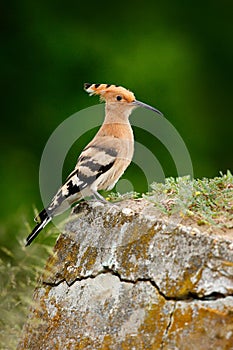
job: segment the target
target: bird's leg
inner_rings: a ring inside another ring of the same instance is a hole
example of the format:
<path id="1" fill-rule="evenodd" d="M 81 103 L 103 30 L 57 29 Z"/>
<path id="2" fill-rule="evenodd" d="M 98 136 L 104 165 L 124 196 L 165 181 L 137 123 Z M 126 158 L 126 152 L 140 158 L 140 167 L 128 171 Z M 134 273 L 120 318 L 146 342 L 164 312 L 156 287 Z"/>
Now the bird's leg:
<path id="1" fill-rule="evenodd" d="M 93 197 L 98 201 L 100 201 L 100 202 L 105 204 L 109 204 L 110 202 L 108 201 L 96 191 L 92 190 Z"/>
<path id="2" fill-rule="evenodd" d="M 119 210 L 119 208 L 117 204 L 115 203 L 111 203 L 113 202 L 108 201 L 96 191 L 92 191 L 93 195 L 96 199 L 97 200 L 106 205 L 107 203 L 108 207 L 108 213 L 110 213 L 115 210 Z"/>

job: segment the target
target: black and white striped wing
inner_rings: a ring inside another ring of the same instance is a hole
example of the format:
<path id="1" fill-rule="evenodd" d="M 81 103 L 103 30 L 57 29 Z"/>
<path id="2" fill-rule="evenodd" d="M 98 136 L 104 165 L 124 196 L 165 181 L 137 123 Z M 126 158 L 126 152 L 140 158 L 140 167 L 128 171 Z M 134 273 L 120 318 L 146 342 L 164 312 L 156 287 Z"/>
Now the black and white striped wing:
<path id="1" fill-rule="evenodd" d="M 55 215 L 62 212 L 68 208 L 71 204 L 79 200 L 84 196 L 92 194 L 90 187 L 95 184 L 96 180 L 102 175 L 108 172 L 113 166 L 117 158 L 118 151 L 113 148 L 105 147 L 106 141 L 101 143 L 100 142 L 96 143 L 93 142 L 86 147 L 83 151 L 78 159 L 77 165 L 72 173 L 68 177 L 63 185 L 54 197 L 52 201 L 47 210 Z"/>

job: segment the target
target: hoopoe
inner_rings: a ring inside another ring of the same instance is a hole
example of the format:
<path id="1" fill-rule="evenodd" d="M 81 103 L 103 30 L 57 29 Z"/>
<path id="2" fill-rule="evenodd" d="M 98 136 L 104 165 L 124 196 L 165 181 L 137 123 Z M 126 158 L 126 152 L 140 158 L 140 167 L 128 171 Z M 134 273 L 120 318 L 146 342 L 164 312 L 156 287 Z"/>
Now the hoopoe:
<path id="1" fill-rule="evenodd" d="M 101 99 L 105 101 L 105 118 L 103 123 L 99 130 L 93 139 L 84 149 L 79 157 L 75 168 L 68 177 L 56 194 L 49 205 L 44 209 L 40 213 L 34 220 L 38 223 L 26 240 L 26 246 L 30 245 L 42 229 L 51 221 L 53 217 L 60 214 L 69 208 L 73 203 L 77 202 L 86 197 L 91 197 L 99 201 L 107 202 L 98 192 L 98 190 L 111 190 L 129 165 L 131 163 L 134 151 L 134 138 L 132 129 L 129 121 L 129 117 L 133 109 L 137 107 L 143 107 L 151 110 L 159 114 L 163 114 L 153 107 L 137 100 L 132 92 L 120 86 L 105 84 L 93 84 L 85 83 L 83 89 L 91 95 L 99 95 Z"/>

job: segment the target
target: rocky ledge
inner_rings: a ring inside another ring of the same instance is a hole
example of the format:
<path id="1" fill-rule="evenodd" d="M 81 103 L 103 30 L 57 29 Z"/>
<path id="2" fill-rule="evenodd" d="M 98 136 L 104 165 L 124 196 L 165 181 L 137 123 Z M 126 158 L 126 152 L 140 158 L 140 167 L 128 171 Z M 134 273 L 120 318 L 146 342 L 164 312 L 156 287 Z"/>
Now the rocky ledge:
<path id="1" fill-rule="evenodd" d="M 184 350 L 233 349 L 233 229 L 224 230 L 206 225 L 198 226 L 193 220 L 182 218 L 179 214 L 165 215 L 158 211 L 153 203 L 145 199 L 123 201 L 113 206 L 96 203 L 82 204 L 77 207 L 56 243 L 53 255 L 49 257 L 43 274 L 34 293 L 34 300 L 17 349 L 43 350 L 66 349 L 155 349 Z"/>

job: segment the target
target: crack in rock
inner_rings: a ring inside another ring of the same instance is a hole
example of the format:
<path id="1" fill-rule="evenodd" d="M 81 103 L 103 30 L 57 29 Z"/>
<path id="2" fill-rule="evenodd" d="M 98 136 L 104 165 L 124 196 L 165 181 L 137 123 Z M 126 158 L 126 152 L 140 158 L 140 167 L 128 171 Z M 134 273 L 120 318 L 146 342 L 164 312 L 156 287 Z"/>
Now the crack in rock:
<path id="1" fill-rule="evenodd" d="M 173 308 L 170 313 L 169 317 L 169 321 L 164 333 L 163 337 L 162 338 L 161 345 L 160 349 L 163 350 L 164 348 L 165 343 L 165 339 L 166 339 L 169 333 L 170 328 L 172 324 L 173 316 L 176 308 L 177 302 L 176 300 L 174 303 L 174 304 Z"/>
<path id="2" fill-rule="evenodd" d="M 86 276 L 82 276 L 73 280 L 72 282 L 68 283 L 65 278 L 62 279 L 54 283 L 44 281 L 43 284 L 48 286 L 55 287 L 59 286 L 61 283 L 66 282 L 67 286 L 70 287 L 75 283 L 80 281 L 89 279 L 93 279 L 102 274 L 106 274 L 109 273 L 114 276 L 118 277 L 120 281 L 125 283 L 136 284 L 139 282 L 145 282 L 145 283 L 149 282 L 157 291 L 159 295 L 167 301 L 173 301 L 177 302 L 178 301 L 189 302 L 197 300 L 202 301 L 209 301 L 226 298 L 228 296 L 233 296 L 233 294 L 230 294 L 226 295 L 216 292 L 214 292 L 208 295 L 201 296 L 201 297 L 194 293 L 188 293 L 188 294 L 181 297 L 170 297 L 164 294 L 159 287 L 155 282 L 155 281 L 149 278 L 138 278 L 134 280 L 129 279 L 121 276 L 120 272 L 116 271 L 112 269 L 107 266 L 104 266 L 104 269 L 99 271 L 95 274 L 91 274 Z"/>

